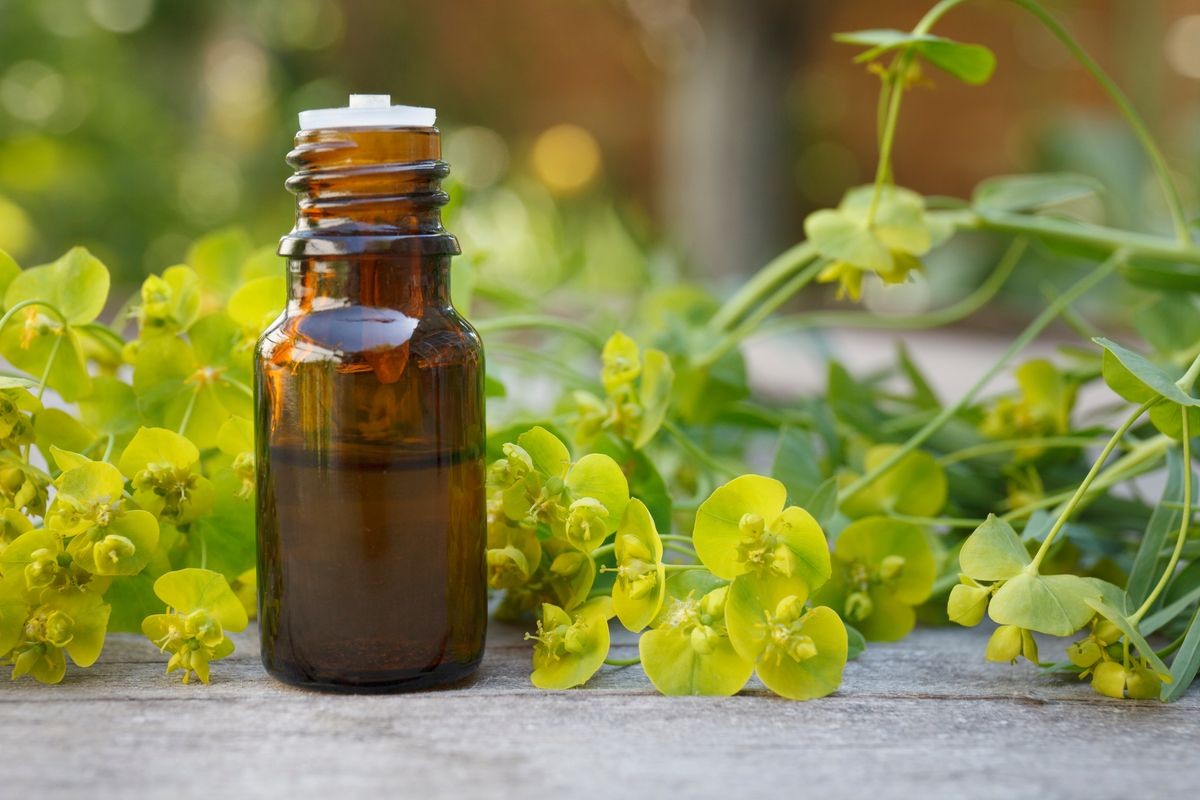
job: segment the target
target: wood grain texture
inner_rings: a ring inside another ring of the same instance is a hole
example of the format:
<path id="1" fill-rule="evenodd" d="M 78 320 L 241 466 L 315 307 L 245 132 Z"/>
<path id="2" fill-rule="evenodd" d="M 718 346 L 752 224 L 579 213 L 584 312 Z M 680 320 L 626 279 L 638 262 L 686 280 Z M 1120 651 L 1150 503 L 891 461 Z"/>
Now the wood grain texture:
<path id="1" fill-rule="evenodd" d="M 345 798 L 395 797 L 598 798 L 906 798 L 1103 798 L 1184 796 L 1200 783 L 1200 692 L 1171 705 L 1107 701 L 1073 679 L 983 662 L 986 630 L 922 629 L 900 644 L 874 646 L 847 670 L 843 689 L 831 698 L 801 704 L 774 698 L 755 683 L 735 698 L 664 698 L 655 694 L 639 668 L 604 668 L 585 691 L 543 693 L 528 685 L 529 649 L 515 628 L 497 626 L 476 681 L 450 690 L 383 697 L 314 694 L 276 684 L 259 666 L 254 631 L 238 636 L 238 653 L 216 665 L 212 686 L 184 686 L 163 674 L 165 660 L 147 641 L 116 636 L 92 670 L 70 670 L 62 686 L 46 687 L 23 681 L 0 687 L 0 797 Z M 631 637 L 615 645 L 613 658 L 636 655 Z"/>

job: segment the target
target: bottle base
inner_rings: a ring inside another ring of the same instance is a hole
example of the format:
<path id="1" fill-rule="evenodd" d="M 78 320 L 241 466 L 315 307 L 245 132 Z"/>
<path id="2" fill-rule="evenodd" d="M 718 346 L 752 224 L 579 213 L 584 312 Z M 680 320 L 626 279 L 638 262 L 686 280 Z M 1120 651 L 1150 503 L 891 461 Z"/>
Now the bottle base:
<path id="1" fill-rule="evenodd" d="M 465 663 L 446 663 L 430 669 L 419 670 L 339 675 L 335 678 L 307 674 L 301 671 L 264 663 L 265 670 L 275 679 L 293 687 L 320 692 L 347 694 L 389 694 L 438 689 L 451 689 L 460 684 L 467 684 L 476 673 L 482 658 Z"/>

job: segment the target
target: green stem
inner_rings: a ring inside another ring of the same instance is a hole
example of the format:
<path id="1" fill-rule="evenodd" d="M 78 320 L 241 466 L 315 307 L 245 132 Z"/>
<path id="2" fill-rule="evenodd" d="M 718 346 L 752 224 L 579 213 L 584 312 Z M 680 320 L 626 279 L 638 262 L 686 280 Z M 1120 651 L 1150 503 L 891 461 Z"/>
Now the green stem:
<path id="1" fill-rule="evenodd" d="M 177 433 L 182 436 L 186 435 L 186 431 L 192 414 L 194 409 L 199 392 L 193 391 L 184 412 Z"/>
<path id="2" fill-rule="evenodd" d="M 608 659 L 606 658 L 603 663 L 611 666 L 622 667 L 637 665 L 641 663 L 641 658 L 621 659 Z"/>
<path id="3" fill-rule="evenodd" d="M 664 549 L 676 552 L 686 556 L 696 557 L 696 552 L 693 548 L 672 542 L 664 542 L 663 545 Z"/>
<path id="4" fill-rule="evenodd" d="M 964 529 L 974 529 L 983 524 L 986 520 L 982 519 L 945 517 L 917 517 L 892 513 L 888 517 L 901 521 L 907 522 L 925 527 L 942 527 Z"/>
<path id="5" fill-rule="evenodd" d="M 598 350 L 604 348 L 604 339 L 586 325 L 566 318 L 530 314 L 528 315 L 512 315 L 482 320 L 473 325 L 480 334 L 522 329 L 532 329 L 551 330 L 570 334 L 584 341 Z"/>
<path id="6" fill-rule="evenodd" d="M 906 51 L 894 60 L 884 91 L 891 91 L 879 147 L 879 153 L 873 191 L 865 220 L 865 225 L 869 230 L 873 225 L 884 186 L 891 180 L 891 158 L 903 95 L 906 89 L 904 84 L 906 74 L 913 58 L 912 51 Z"/>
<path id="7" fill-rule="evenodd" d="M 615 543 L 612 543 L 601 546 L 590 552 L 590 555 L 593 560 L 597 560 L 615 552 Z"/>
<path id="8" fill-rule="evenodd" d="M 947 406 L 902 445 L 896 449 L 882 462 L 839 492 L 839 502 L 843 501 L 869 485 L 927 440 L 947 422 L 961 412 L 975 397 L 1007 364 L 1018 353 L 1039 335 L 1057 316 L 1061 311 L 1099 283 L 1110 274 L 1124 256 L 1118 253 L 1071 286 L 1037 316 L 1010 345 L 1000 359 L 990 368 L 954 403 Z"/>
<path id="9" fill-rule="evenodd" d="M 61 347 L 62 341 L 68 333 L 68 328 L 64 327 L 56 337 L 38 384 L 37 399 L 42 400 L 46 387 L 49 375 Z"/>
<path id="10" fill-rule="evenodd" d="M 687 536 L 672 534 L 664 534 L 659 537 L 662 541 L 666 542 L 670 541 L 688 544 L 693 544 L 693 539 L 691 536 Z"/>
<path id="11" fill-rule="evenodd" d="M 889 95 L 880 138 L 878 159 L 873 191 L 865 222 L 869 229 L 873 224 L 883 188 L 892 178 L 891 158 L 894 145 L 902 99 L 906 89 L 905 82 L 908 68 L 915 56 L 913 50 L 907 49 L 894 60 L 882 93 Z M 914 28 L 913 33 L 919 35 L 927 33 L 945 13 L 967 0 L 942 0 L 925 14 Z"/>
<path id="12" fill-rule="evenodd" d="M 1116 461 L 1095 480 L 1088 492 L 1088 496 L 1108 489 L 1117 484 L 1138 476 L 1157 468 L 1156 458 L 1165 453 L 1172 440 L 1163 434 L 1146 440 L 1133 447 L 1128 453 Z M 1050 495 L 1012 510 L 1000 516 L 1001 520 L 1012 521 L 1024 518 L 1038 510 L 1056 507 L 1068 501 L 1076 490 L 1072 489 Z"/>
<path id="13" fill-rule="evenodd" d="M 711 456 L 702 448 L 690 439 L 678 426 L 674 421 L 668 419 L 663 422 L 662 428 L 668 432 L 683 449 L 714 472 L 731 477 L 737 477 L 738 471 L 722 464 Z"/>
<path id="14" fill-rule="evenodd" d="M 1002 453 L 1026 447 L 1039 447 L 1049 449 L 1083 447 L 1092 444 L 1096 441 L 1094 437 L 1069 436 L 1048 437 L 1004 440 L 987 442 L 967 447 L 945 455 L 937 460 L 940 465 L 947 466 L 980 457 Z"/>
<path id="15" fill-rule="evenodd" d="M 1150 161 L 1158 179 L 1171 217 L 1177 240 L 1181 243 L 1189 245 L 1193 242 L 1181 200 L 1162 152 L 1144 121 L 1120 88 L 1057 20 L 1035 0 L 1010 0 L 1017 5 L 1031 13 L 1063 44 L 1072 55 L 1091 75 L 1113 102 L 1133 131 Z"/>
<path id="16" fill-rule="evenodd" d="M 1191 518 L 1192 486 L 1191 447 L 1188 414 L 1188 409 L 1181 407 L 1182 427 L 1182 444 L 1184 471 L 1183 513 L 1181 519 L 1177 541 L 1169 562 L 1160 579 L 1145 601 L 1129 619 L 1135 626 L 1141 620 L 1161 594 L 1173 576 L 1178 565 L 1183 547 L 1186 541 Z"/>
<path id="17" fill-rule="evenodd" d="M 667 564 L 663 565 L 665 572 L 678 572 L 694 570 L 701 570 L 706 568 L 702 565 L 696 564 L 691 565 L 671 564 Z"/>
<path id="18" fill-rule="evenodd" d="M 817 257 L 815 249 L 807 242 L 802 242 L 793 246 L 769 262 L 757 272 L 731 297 L 717 310 L 710 321 L 710 328 L 719 331 L 729 331 L 738 324 L 744 315 L 750 312 L 757 304 L 761 297 L 770 293 Z"/>
<path id="19" fill-rule="evenodd" d="M 1129 430 L 1147 410 L 1157 402 L 1157 398 L 1140 405 L 1117 429 L 1102 450 L 1089 471 L 1043 540 L 1031 563 L 1026 569 L 1032 574 L 1037 574 L 1038 569 L 1049 551 L 1054 539 L 1066 523 L 1085 494 L 1102 469 L 1109 456 L 1118 445 Z"/>
<path id="20" fill-rule="evenodd" d="M 762 301 L 736 328 L 725 335 L 714 347 L 698 356 L 693 363 L 699 366 L 709 366 L 735 347 L 783 304 L 818 276 L 827 263 L 824 259 L 816 259 Z"/>
<path id="21" fill-rule="evenodd" d="M 785 316 L 764 324 L 758 331 L 763 335 L 803 329 L 831 327 L 853 327 L 871 329 L 914 330 L 938 327 L 963 319 L 973 314 L 989 302 L 1005 284 L 1020 260 L 1028 243 L 1026 238 L 1016 238 L 988 277 L 969 295 L 946 307 L 927 312 L 900 316 L 883 316 L 867 312 L 830 311 Z"/>
<path id="22" fill-rule="evenodd" d="M 1111 253 L 1120 250 L 1126 250 L 1128 255 L 1200 264 L 1200 247 L 1161 236 L 1134 232 L 1062 218 L 980 209 L 968 209 L 954 211 L 938 212 L 938 216 L 959 230 L 979 230 L 1026 235 L 1064 244 L 1074 244 Z"/>
<path id="23" fill-rule="evenodd" d="M 29 299 L 17 303 L 8 309 L 0 318 L 0 330 L 2 330 L 11 320 L 15 314 L 19 311 L 32 306 L 41 306 L 50 312 L 60 323 L 66 329 L 70 324 L 63 313 L 55 306 L 45 301 L 34 299 Z"/>

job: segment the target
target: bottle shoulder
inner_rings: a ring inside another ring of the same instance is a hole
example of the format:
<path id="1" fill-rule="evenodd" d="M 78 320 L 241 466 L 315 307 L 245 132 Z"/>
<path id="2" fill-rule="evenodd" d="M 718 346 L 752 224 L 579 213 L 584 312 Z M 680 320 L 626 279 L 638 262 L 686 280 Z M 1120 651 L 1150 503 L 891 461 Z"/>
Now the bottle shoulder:
<path id="1" fill-rule="evenodd" d="M 476 362 L 482 360 L 482 341 L 473 327 L 452 308 L 427 308 L 420 317 L 413 317 L 397 309 L 348 305 L 339 307 L 298 313 L 285 311 L 259 338 L 256 350 L 257 357 L 266 361 L 352 360 L 357 357 L 398 348 L 407 348 L 411 357 L 433 363 Z"/>

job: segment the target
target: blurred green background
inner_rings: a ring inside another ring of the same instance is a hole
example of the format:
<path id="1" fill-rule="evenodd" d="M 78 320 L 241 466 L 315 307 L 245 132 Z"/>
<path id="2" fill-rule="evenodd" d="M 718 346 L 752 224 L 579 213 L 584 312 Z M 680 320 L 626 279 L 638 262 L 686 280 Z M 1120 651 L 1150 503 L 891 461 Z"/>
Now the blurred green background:
<path id="1" fill-rule="evenodd" d="M 800 236 L 807 211 L 836 203 L 845 187 L 872 179 L 876 79 L 850 63 L 852 51 L 829 41 L 835 31 L 869 27 L 910 27 L 930 4 L 927 0 L 754 0 L 457 0 L 445 3 L 312 0 L 0 0 L 0 245 L 26 266 L 47 261 L 78 242 L 94 250 L 126 285 L 183 259 L 196 236 L 232 225 L 245 229 L 248 244 L 269 244 L 291 227 L 292 199 L 283 189 L 287 153 L 300 109 L 344 104 L 349 91 L 391 93 L 395 101 L 436 106 L 455 178 L 451 226 L 462 237 L 478 288 L 497 297 L 538 296 L 557 286 L 601 285 L 617 294 L 700 276 L 716 289 L 733 284 Z M 992 85 L 975 89 L 931 73 L 932 90 L 915 93 L 901 122 L 896 180 L 923 192 L 963 195 L 990 173 L 1074 169 L 1099 176 L 1110 188 L 1102 202 L 1073 212 L 1151 231 L 1164 228 L 1163 210 L 1136 146 L 1082 72 L 1043 31 L 1004 3 L 983 1 L 952 13 L 939 31 L 995 48 L 1000 66 Z M 1064 0 L 1052 6 L 1130 92 L 1162 138 L 1191 203 L 1200 162 L 1200 7 L 1194 0 Z M 899 292 L 869 294 L 867 304 L 882 308 L 919 308 L 937 304 L 973 285 L 995 257 L 995 241 L 966 239 L 932 258 L 929 277 Z M 1026 298 L 1041 291 L 1051 256 L 1034 256 L 1008 291 L 1008 308 L 1020 314 Z M 1069 280 L 1072 265 L 1055 260 L 1053 273 Z"/>

